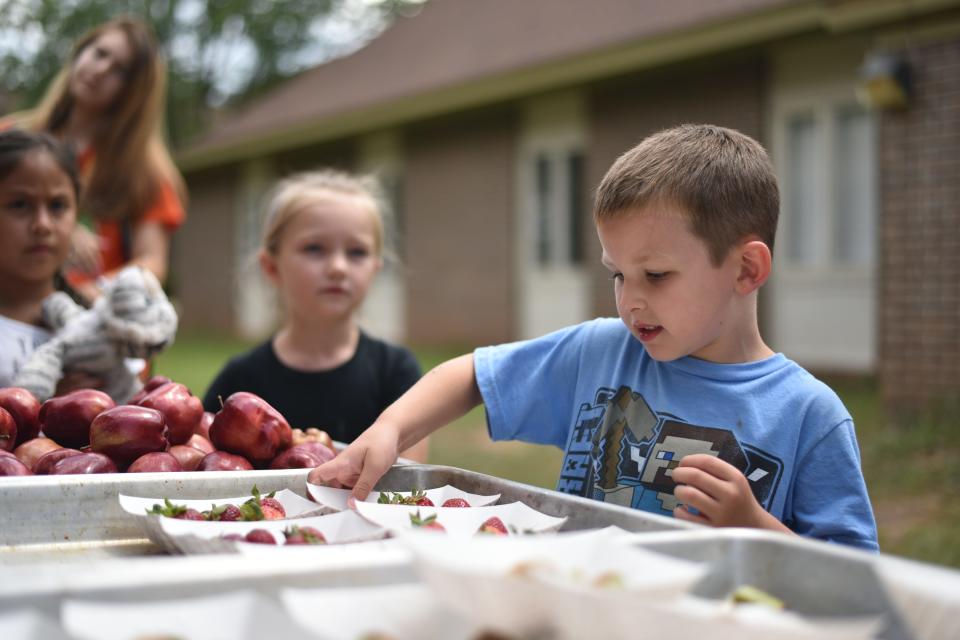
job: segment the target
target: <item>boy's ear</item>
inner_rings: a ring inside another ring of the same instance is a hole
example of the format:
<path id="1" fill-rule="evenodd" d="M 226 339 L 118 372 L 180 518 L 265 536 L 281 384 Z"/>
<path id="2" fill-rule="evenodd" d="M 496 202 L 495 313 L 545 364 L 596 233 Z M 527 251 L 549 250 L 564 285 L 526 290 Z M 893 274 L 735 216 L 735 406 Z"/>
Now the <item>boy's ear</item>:
<path id="1" fill-rule="evenodd" d="M 772 255 L 766 243 L 754 237 L 746 239 L 740 246 L 740 260 L 739 271 L 735 287 L 738 293 L 746 295 L 760 288 L 768 279 L 771 273 L 772 265 Z"/>
<path id="2" fill-rule="evenodd" d="M 276 284 L 278 276 L 277 267 L 274 257 L 264 250 L 260 250 L 258 253 L 258 261 L 262 271 L 269 281 Z"/>

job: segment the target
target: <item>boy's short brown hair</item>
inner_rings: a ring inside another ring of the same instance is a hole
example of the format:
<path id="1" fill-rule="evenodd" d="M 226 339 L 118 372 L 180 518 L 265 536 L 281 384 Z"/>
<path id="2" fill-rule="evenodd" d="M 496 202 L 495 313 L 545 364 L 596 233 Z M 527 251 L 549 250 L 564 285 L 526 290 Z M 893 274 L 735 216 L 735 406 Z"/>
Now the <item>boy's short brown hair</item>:
<path id="1" fill-rule="evenodd" d="M 713 263 L 719 266 L 730 249 L 747 236 L 756 235 L 773 251 L 779 208 L 779 192 L 772 164 L 764 148 L 753 139 L 737 131 L 713 125 L 686 124 L 653 134 L 618 158 L 606 174 L 597 190 L 594 218 L 597 222 L 621 216 L 659 201 L 677 204 L 689 215 L 692 233 L 707 243 Z"/>

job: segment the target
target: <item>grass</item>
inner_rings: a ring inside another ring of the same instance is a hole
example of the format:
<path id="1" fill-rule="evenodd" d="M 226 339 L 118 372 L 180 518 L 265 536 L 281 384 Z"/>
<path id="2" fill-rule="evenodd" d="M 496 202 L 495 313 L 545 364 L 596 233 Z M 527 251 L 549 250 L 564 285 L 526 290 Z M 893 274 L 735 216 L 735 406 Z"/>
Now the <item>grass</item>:
<path id="1" fill-rule="evenodd" d="M 877 517 L 881 547 L 884 552 L 933 563 L 960 567 L 960 428 L 960 406 L 949 407 L 935 414 L 895 422 L 884 414 L 875 380 L 828 380 L 854 416 L 861 450 L 863 470 Z M 492 442 L 488 436 L 482 406 L 432 435 L 428 462 L 469 469 L 546 488 L 554 488 L 562 456 L 558 449 L 515 442 Z M 178 342 L 156 360 L 155 371 L 185 384 L 200 396 L 228 358 L 248 348 L 251 344 L 221 336 L 188 334 L 178 337 Z M 467 348 L 446 350 L 417 350 L 424 372 L 449 357 L 465 352 Z"/>

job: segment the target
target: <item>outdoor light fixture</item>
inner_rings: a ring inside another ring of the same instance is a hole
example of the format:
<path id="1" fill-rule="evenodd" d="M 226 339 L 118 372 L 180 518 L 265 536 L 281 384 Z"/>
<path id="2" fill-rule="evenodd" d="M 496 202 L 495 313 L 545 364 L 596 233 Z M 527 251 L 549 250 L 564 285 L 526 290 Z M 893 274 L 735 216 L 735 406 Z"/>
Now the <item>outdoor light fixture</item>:
<path id="1" fill-rule="evenodd" d="M 862 104 L 872 109 L 889 109 L 906 107 L 910 94 L 910 68 L 906 59 L 900 54 L 887 51 L 874 51 L 867 54 L 864 63 L 861 67 L 857 95 Z"/>

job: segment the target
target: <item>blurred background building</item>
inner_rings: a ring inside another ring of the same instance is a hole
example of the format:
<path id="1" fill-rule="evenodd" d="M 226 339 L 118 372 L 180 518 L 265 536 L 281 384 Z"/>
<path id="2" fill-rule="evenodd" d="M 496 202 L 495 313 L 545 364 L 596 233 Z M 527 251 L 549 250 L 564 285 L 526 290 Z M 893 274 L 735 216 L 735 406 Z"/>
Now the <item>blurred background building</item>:
<path id="1" fill-rule="evenodd" d="M 385 270 L 363 314 L 371 332 L 417 345 L 474 345 L 522 339 L 616 310 L 591 220 L 592 191 L 615 158 L 651 132 L 683 122 L 707 122 L 737 128 L 766 144 L 781 179 L 782 211 L 773 278 L 761 296 L 763 332 L 772 346 L 818 372 L 879 373 L 889 402 L 908 405 L 957 394 L 960 379 L 960 2 L 954 0 L 432 0 L 415 16 L 401 19 L 360 51 L 304 72 L 226 117 L 177 157 L 191 191 L 191 215 L 176 239 L 173 268 L 185 326 L 260 336 L 270 331 L 277 307 L 253 267 L 264 192 L 278 176 L 325 165 L 378 173 L 387 188 L 394 214 L 392 233 L 400 260 Z"/>

